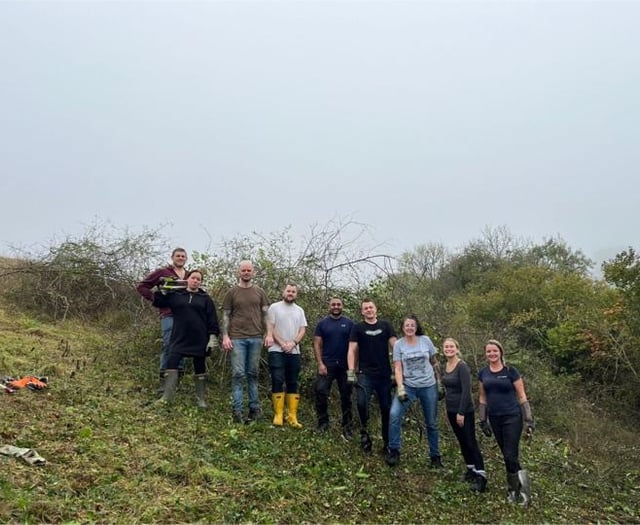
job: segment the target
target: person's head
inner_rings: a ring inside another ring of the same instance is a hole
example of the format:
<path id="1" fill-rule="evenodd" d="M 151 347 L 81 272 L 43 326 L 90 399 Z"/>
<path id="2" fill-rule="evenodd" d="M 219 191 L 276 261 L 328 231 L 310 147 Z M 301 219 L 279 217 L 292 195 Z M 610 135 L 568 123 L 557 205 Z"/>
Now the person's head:
<path id="1" fill-rule="evenodd" d="M 367 298 L 362 301 L 361 308 L 361 313 L 365 321 L 372 324 L 377 321 L 377 308 L 373 300 Z"/>
<path id="2" fill-rule="evenodd" d="M 247 283 L 251 282 L 255 272 L 252 262 L 248 260 L 244 260 L 240 262 L 238 273 L 239 277 L 242 282 Z"/>
<path id="3" fill-rule="evenodd" d="M 337 318 L 341 316 L 343 311 L 343 304 L 341 299 L 336 297 L 332 297 L 329 302 L 329 314 L 333 317 Z"/>
<path id="4" fill-rule="evenodd" d="M 443 354 L 448 358 L 456 356 L 461 358 L 460 348 L 457 340 L 453 338 L 449 337 L 444 340 L 443 345 Z"/>
<path id="5" fill-rule="evenodd" d="M 501 362 L 503 365 L 505 364 L 504 351 L 501 343 L 494 339 L 490 339 L 485 346 L 485 355 L 488 362 L 491 363 Z"/>
<path id="6" fill-rule="evenodd" d="M 195 291 L 199 289 L 202 283 L 203 279 L 203 275 L 201 271 L 196 269 L 190 271 L 186 274 L 187 286 L 187 290 Z"/>
<path id="7" fill-rule="evenodd" d="M 402 331 L 405 336 L 420 336 L 424 335 L 423 330 L 419 321 L 415 315 L 409 315 L 404 317 L 402 323 Z"/>
<path id="8" fill-rule="evenodd" d="M 177 268 L 183 268 L 187 261 L 187 254 L 185 249 L 178 247 L 173 250 L 171 254 L 172 265 Z"/>
<path id="9" fill-rule="evenodd" d="M 283 291 L 283 300 L 287 303 L 294 303 L 297 297 L 298 288 L 296 284 L 292 283 L 288 283 L 285 287 Z"/>

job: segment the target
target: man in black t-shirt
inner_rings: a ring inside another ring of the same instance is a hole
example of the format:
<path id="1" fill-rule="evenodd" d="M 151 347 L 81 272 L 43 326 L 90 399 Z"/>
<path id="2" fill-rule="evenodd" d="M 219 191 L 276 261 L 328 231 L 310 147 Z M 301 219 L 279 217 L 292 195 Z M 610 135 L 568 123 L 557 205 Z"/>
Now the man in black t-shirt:
<path id="1" fill-rule="evenodd" d="M 371 300 L 366 298 L 362 303 L 361 312 L 364 320 L 353 327 L 350 336 L 348 355 L 348 381 L 356 386 L 356 396 L 357 408 L 361 424 L 360 443 L 363 452 L 370 453 L 372 448 L 372 442 L 367 429 L 369 417 L 369 401 L 375 391 L 381 414 L 381 431 L 384 445 L 383 452 L 387 451 L 388 445 L 389 413 L 391 404 L 391 380 L 390 349 L 394 345 L 397 338 L 392 326 L 388 321 L 378 320 L 376 304 Z"/>

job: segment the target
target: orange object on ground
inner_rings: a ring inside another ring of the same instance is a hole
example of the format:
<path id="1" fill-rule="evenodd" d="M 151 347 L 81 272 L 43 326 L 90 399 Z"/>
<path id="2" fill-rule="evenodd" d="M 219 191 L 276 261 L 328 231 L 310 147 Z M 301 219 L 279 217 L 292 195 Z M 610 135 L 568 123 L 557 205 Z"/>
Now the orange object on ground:
<path id="1" fill-rule="evenodd" d="M 7 385 L 13 388 L 24 388 L 26 387 L 31 389 L 40 390 L 48 387 L 47 383 L 42 381 L 38 378 L 34 376 L 25 376 L 23 378 L 9 382 Z"/>

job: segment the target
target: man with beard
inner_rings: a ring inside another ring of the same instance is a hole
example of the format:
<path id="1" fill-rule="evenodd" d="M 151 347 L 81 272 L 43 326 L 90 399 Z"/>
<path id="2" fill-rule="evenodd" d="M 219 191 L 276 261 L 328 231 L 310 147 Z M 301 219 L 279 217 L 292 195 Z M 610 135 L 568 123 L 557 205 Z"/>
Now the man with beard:
<path id="1" fill-rule="evenodd" d="M 274 413 L 273 424 L 277 426 L 282 426 L 285 419 L 284 414 L 285 400 L 288 413 L 286 420 L 293 428 L 303 428 L 297 419 L 297 411 L 300 397 L 298 391 L 298 378 L 301 366 L 300 351 L 300 343 L 305 334 L 307 323 L 304 310 L 295 303 L 297 296 L 297 285 L 290 283 L 285 286 L 283 293 L 283 300 L 275 303 L 270 306 L 267 313 L 267 333 L 266 344 L 269 348 L 269 365 L 272 383 L 272 397 Z"/>
<path id="2" fill-rule="evenodd" d="M 328 401 L 333 381 L 337 382 L 341 400 L 342 420 L 342 435 L 345 440 L 352 440 L 352 427 L 351 386 L 347 381 L 347 356 L 349 344 L 349 338 L 354 322 L 343 314 L 343 304 L 341 299 L 334 297 L 329 300 L 329 314 L 318 322 L 314 334 L 313 343 L 314 353 L 318 368 L 316 384 L 316 410 L 318 421 L 317 432 L 326 432 L 329 427 Z"/>

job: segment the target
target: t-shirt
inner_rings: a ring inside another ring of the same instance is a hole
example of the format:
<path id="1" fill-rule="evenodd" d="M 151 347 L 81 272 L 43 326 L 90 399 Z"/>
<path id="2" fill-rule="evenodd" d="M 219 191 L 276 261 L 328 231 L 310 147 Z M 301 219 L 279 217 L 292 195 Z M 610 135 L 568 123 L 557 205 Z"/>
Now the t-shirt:
<path id="1" fill-rule="evenodd" d="M 430 359 L 438 352 L 429 337 L 425 336 L 417 336 L 415 345 L 410 345 L 404 337 L 397 340 L 394 346 L 393 353 L 393 362 L 401 361 L 403 370 L 403 383 L 408 386 L 415 388 L 429 387 L 434 385 L 436 382 L 435 374 Z"/>
<path id="2" fill-rule="evenodd" d="M 478 377 L 483 386 L 486 394 L 487 404 L 487 412 L 489 416 L 494 415 L 499 416 L 520 414 L 521 411 L 513 383 L 519 379 L 520 375 L 517 369 L 513 367 L 503 367 L 499 372 L 492 372 L 488 366 L 480 370 Z"/>
<path id="3" fill-rule="evenodd" d="M 223 302 L 223 310 L 230 312 L 228 332 L 229 338 L 236 339 L 255 337 L 260 337 L 265 333 L 266 329 L 263 325 L 263 309 L 268 308 L 269 304 L 266 294 L 260 287 L 253 285 L 247 288 L 236 286 L 229 290 L 225 296 Z"/>
<path id="4" fill-rule="evenodd" d="M 467 363 L 463 361 L 459 361 L 455 368 L 450 372 L 446 372 L 446 366 L 442 373 L 441 381 L 446 389 L 446 394 L 445 401 L 447 412 L 457 413 L 462 415 L 474 411 L 474 407 L 471 394 L 471 374 L 470 369 Z"/>
<path id="5" fill-rule="evenodd" d="M 280 337 L 286 341 L 291 341 L 295 339 L 301 327 L 306 327 L 307 323 L 304 311 L 301 307 L 294 303 L 288 303 L 284 301 L 279 301 L 270 306 L 267 313 L 268 322 L 274 324 L 274 329 Z M 276 343 L 267 350 L 270 352 L 284 352 L 279 344 Z M 300 348 L 298 343 L 291 353 L 294 354 L 300 354 Z"/>
<path id="6" fill-rule="evenodd" d="M 349 339 L 354 322 L 347 317 L 343 316 L 336 318 L 331 316 L 327 316 L 318 322 L 314 332 L 314 336 L 322 338 L 322 360 L 326 366 L 335 365 L 346 367 Z"/>
<path id="7" fill-rule="evenodd" d="M 362 373 L 373 375 L 384 375 L 391 377 L 391 369 L 389 359 L 389 339 L 396 336 L 392 326 L 387 320 L 378 320 L 373 325 L 363 321 L 354 325 L 351 332 L 349 340 L 358 344 L 358 370 Z"/>

